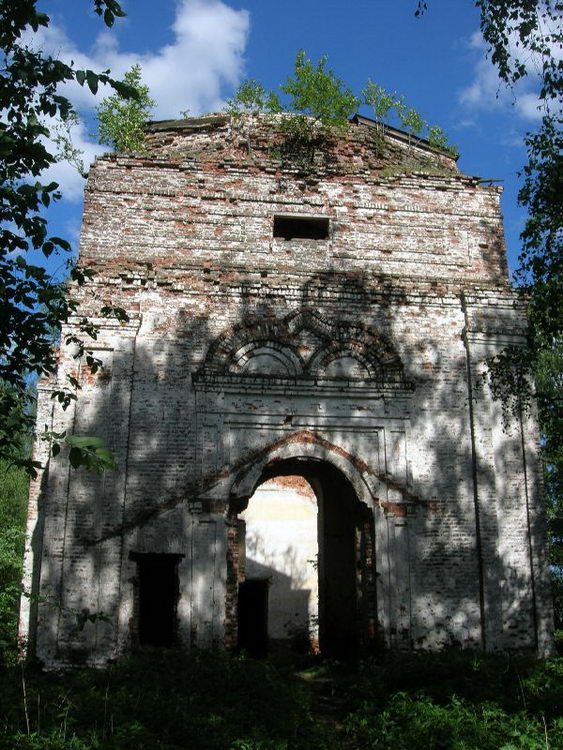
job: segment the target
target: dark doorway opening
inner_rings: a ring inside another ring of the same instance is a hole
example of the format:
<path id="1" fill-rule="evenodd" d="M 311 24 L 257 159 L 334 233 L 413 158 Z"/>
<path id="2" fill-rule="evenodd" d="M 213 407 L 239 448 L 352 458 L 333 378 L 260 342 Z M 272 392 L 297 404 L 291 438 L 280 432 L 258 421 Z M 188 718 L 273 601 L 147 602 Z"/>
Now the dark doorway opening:
<path id="1" fill-rule="evenodd" d="M 319 644 L 322 655 L 338 658 L 349 658 L 357 655 L 359 632 L 359 578 L 357 562 L 356 531 L 360 506 L 353 488 L 341 472 L 329 466 L 323 468 L 317 481 L 317 490 L 319 501 L 318 532 L 319 544 Z"/>
<path id="2" fill-rule="evenodd" d="M 283 476 L 302 476 L 313 488 L 318 504 L 318 645 L 322 654 L 336 658 L 354 658 L 360 649 L 368 649 L 375 644 L 374 624 L 376 620 L 375 579 L 373 548 L 374 539 L 372 511 L 359 501 L 356 492 L 347 477 L 331 463 L 317 459 L 305 457 L 284 460 L 266 467 L 259 484 Z M 239 585 L 239 646 L 251 652 L 247 638 L 254 639 L 259 645 L 257 656 L 267 648 L 267 588 L 258 595 L 256 587 L 265 583 L 257 581 L 247 581 Z"/>
<path id="3" fill-rule="evenodd" d="M 269 581 L 265 579 L 247 579 L 239 584 L 238 611 L 238 648 L 244 651 L 254 658 L 262 658 L 266 655 L 268 648 L 268 591 Z"/>
<path id="4" fill-rule="evenodd" d="M 172 647 L 176 641 L 177 617 L 177 605 L 179 594 L 178 571 L 178 563 L 183 555 L 175 554 L 131 553 L 131 558 L 136 561 L 138 570 L 138 639 L 140 645 L 159 647 Z"/>

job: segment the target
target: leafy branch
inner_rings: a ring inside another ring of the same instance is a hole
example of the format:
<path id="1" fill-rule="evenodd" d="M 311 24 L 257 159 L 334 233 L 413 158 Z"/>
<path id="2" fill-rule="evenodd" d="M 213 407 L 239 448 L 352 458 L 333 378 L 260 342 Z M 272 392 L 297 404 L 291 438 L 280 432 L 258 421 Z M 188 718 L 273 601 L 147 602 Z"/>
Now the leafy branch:
<path id="1" fill-rule="evenodd" d="M 70 447 L 69 454 L 69 461 L 72 467 L 76 469 L 82 467 L 89 471 L 100 474 L 108 470 L 117 470 L 117 465 L 113 456 L 106 447 L 102 438 L 91 436 L 82 436 L 68 435 L 66 431 L 60 432 L 49 431 L 46 424 L 44 432 L 40 435 L 41 439 L 51 441 L 51 451 L 53 456 L 57 456 L 61 450 L 61 442 Z"/>
<path id="2" fill-rule="evenodd" d="M 327 57 L 322 57 L 316 64 L 307 58 L 305 51 L 301 50 L 296 55 L 293 75 L 280 87 L 282 95 L 267 90 L 256 79 L 250 79 L 242 83 L 227 104 L 226 110 L 237 122 L 258 114 L 268 114 L 286 137 L 283 151 L 294 159 L 310 164 L 314 161 L 316 149 L 326 147 L 332 138 L 346 130 L 350 118 L 358 109 L 362 103 L 371 107 L 377 122 L 382 124 L 390 119 L 394 112 L 409 136 L 418 136 L 426 129 L 429 143 L 433 147 L 447 152 L 455 157 L 459 155 L 455 146 L 449 146 L 444 131 L 437 125 L 429 127 L 415 108 L 405 106 L 403 96 L 386 92 L 382 87 L 370 80 L 362 91 L 362 99 L 358 98 L 348 86 L 327 67 Z M 250 154 L 250 130 L 239 125 L 238 130 L 245 133 Z M 283 117 L 284 113 L 289 113 L 291 117 Z"/>
<path id="3" fill-rule="evenodd" d="M 286 138 L 284 150 L 305 163 L 312 163 L 317 149 L 328 142 L 336 133 L 344 131 L 348 125 L 348 119 L 358 108 L 360 101 L 346 85 L 333 71 L 326 69 L 327 58 L 323 57 L 315 64 L 307 58 L 304 51 L 300 50 L 295 57 L 294 76 L 288 78 L 285 84 L 280 87 L 284 98 L 274 92 L 267 92 L 260 83 L 253 79 L 243 82 L 227 105 L 227 112 L 236 118 L 263 113 L 282 116 L 275 119 L 277 125 Z M 292 117 L 284 117 L 282 113 L 290 113 Z"/>
<path id="4" fill-rule="evenodd" d="M 110 85 L 121 97 L 136 96 L 131 87 L 110 77 L 109 71 L 98 73 L 88 69 L 75 69 L 72 65 L 30 49 L 23 40 L 25 33 L 49 27 L 50 18 L 36 8 L 36 0 L 3 3 L 0 24 L 0 40 L 3 56 L 0 85 L 0 435 L 0 457 L 22 466 L 33 476 L 39 465 L 21 453 L 22 436 L 33 431 L 33 399 L 28 386 L 31 378 L 38 376 L 54 377 L 58 364 L 53 345 L 63 328 L 77 312 L 77 304 L 69 295 L 66 286 L 38 261 L 34 261 L 30 253 L 48 258 L 54 254 L 70 257 L 71 245 L 64 238 L 49 234 L 45 212 L 53 202 L 61 199 L 58 183 L 41 181 L 41 174 L 61 157 L 47 144 L 51 133 L 46 121 L 53 117 L 63 123 L 72 123 L 73 110 L 70 100 L 58 93 L 61 84 L 74 80 L 96 94 L 100 85 Z M 94 9 L 109 27 L 124 13 L 116 0 L 93 0 Z M 92 275 L 69 265 L 71 281 L 81 287 Z M 96 338 L 97 327 L 90 324 L 80 327 L 87 338 Z M 64 407 L 72 400 L 68 393 L 60 400 Z M 77 357 L 87 350 L 83 342 L 77 351 Z"/>
<path id="5" fill-rule="evenodd" d="M 144 128 L 156 103 L 150 98 L 149 87 L 141 83 L 141 67 L 136 63 L 124 76 L 122 83 L 125 87 L 126 96 L 119 91 L 103 100 L 96 110 L 98 122 L 98 135 L 99 143 L 108 145 L 118 152 L 134 153 L 146 151 Z"/>
<path id="6" fill-rule="evenodd" d="M 449 144 L 447 136 L 440 126 L 436 125 L 430 126 L 415 108 L 406 106 L 403 95 L 399 96 L 396 92 L 390 93 L 368 78 L 368 83 L 362 91 L 363 103 L 372 108 L 375 120 L 382 125 L 392 119 L 394 112 L 402 127 L 408 133 L 409 137 L 425 137 L 432 147 L 447 152 L 456 159 L 459 155 L 457 147 Z"/>

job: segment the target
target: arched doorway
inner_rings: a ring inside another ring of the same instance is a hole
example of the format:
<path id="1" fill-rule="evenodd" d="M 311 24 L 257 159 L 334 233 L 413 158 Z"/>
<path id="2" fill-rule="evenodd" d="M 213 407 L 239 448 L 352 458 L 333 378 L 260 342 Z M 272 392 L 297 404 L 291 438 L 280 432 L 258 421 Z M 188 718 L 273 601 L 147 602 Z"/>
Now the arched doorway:
<path id="1" fill-rule="evenodd" d="M 373 542 L 373 514 L 359 499 L 351 482 L 344 473 L 330 462 L 309 456 L 279 460 L 265 465 L 249 498 L 231 504 L 231 519 L 237 518 L 239 533 L 238 610 L 239 646 L 258 656 L 264 653 L 269 639 L 292 639 L 296 633 L 296 629 L 284 629 L 289 623 L 306 628 L 313 646 L 318 646 L 324 655 L 342 658 L 352 656 L 374 639 L 376 613 Z M 288 490 L 292 489 L 307 496 L 301 503 Z M 304 519 L 307 503 L 313 507 Z M 315 579 L 315 585 L 311 585 L 311 571 Z M 296 524 L 296 511 L 302 522 Z M 316 550 L 316 560 L 309 555 Z M 262 506 L 257 513 L 256 505 Z"/>
<path id="2" fill-rule="evenodd" d="M 304 477 L 296 475 L 278 475 L 259 484 L 239 519 L 241 526 L 241 549 L 244 566 L 244 580 L 239 583 L 238 616 L 238 639 L 239 647 L 256 656 L 266 652 L 268 644 L 300 650 L 318 649 L 318 583 L 317 498 L 310 484 Z"/>

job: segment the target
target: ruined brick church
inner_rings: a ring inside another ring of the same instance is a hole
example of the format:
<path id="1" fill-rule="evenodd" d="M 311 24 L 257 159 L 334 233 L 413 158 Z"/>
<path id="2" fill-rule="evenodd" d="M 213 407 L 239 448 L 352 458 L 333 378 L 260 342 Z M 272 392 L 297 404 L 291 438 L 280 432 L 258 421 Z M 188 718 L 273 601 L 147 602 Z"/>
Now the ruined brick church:
<path id="1" fill-rule="evenodd" d="M 92 351 L 104 364 L 95 374 L 63 345 L 57 382 L 39 384 L 38 423 L 53 430 L 103 437 L 119 467 L 102 475 L 71 469 L 65 456 L 50 457 L 44 443 L 35 448 L 45 468 L 31 487 L 25 586 L 34 595 L 22 602 L 21 631 L 33 652 L 48 665 L 99 664 L 136 649 L 226 647 L 260 655 L 275 647 L 305 646 L 338 657 L 379 649 L 432 650 L 453 646 L 491 651 L 524 648 L 543 654 L 550 650 L 551 626 L 545 538 L 539 493 L 538 434 L 528 417 L 503 429 L 500 410 L 482 379 L 487 359 L 507 345 L 523 341 L 524 309 L 508 283 L 498 187 L 459 172 L 452 156 L 402 132 L 356 115 L 346 132 L 313 145 L 291 142 L 272 119 L 240 120 L 216 115 L 148 125 L 146 155 L 104 155 L 92 166 L 87 183 L 80 250 L 81 264 L 95 271 L 94 281 L 78 292 L 81 313 L 95 317 L 105 303 L 125 308 L 129 322 L 103 319 Z M 49 396 L 70 372 L 82 384 L 77 401 L 64 412 Z"/>

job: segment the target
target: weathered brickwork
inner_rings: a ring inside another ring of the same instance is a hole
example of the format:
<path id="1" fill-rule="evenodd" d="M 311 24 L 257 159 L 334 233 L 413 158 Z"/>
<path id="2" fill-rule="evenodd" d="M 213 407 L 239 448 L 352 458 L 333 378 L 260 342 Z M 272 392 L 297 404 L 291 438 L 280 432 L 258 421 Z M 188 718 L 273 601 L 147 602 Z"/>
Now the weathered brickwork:
<path id="1" fill-rule="evenodd" d="M 41 383 L 37 421 L 55 430 L 104 437 L 120 468 L 101 477 L 70 469 L 64 455 L 49 459 L 42 444 L 35 447 L 46 468 L 30 490 L 26 587 L 43 598 L 23 602 L 22 632 L 47 664 L 101 663 L 143 642 L 143 602 L 156 602 L 148 570 L 155 560 L 168 567 L 173 593 L 173 643 L 186 648 L 237 645 L 238 589 L 245 576 L 243 523 L 237 520 L 260 482 L 278 476 L 303 476 L 314 488 L 318 509 L 320 647 L 330 654 L 345 640 L 360 648 L 436 649 L 452 645 L 492 651 L 526 647 L 545 654 L 551 647 L 551 624 L 535 423 L 531 420 L 502 429 L 499 406 L 480 383 L 485 360 L 506 345 L 523 340 L 523 306 L 508 286 L 498 188 L 459 173 L 451 157 L 359 117 L 340 138 L 316 151 L 312 164 L 287 152 L 275 124 L 261 120 L 244 124 L 220 116 L 151 125 L 147 157 L 103 156 L 92 166 L 86 190 L 80 261 L 97 275 L 81 295 L 82 313 L 93 315 L 107 302 L 127 309 L 128 324 L 100 320 L 101 332 L 93 348 L 105 365 L 96 375 L 63 347 L 58 380 L 72 370 L 82 385 L 77 404 L 63 412 L 49 398 L 54 383 Z M 328 221 L 324 239 L 274 237 L 274 216 Z M 79 628 L 73 612 L 105 613 Z"/>

